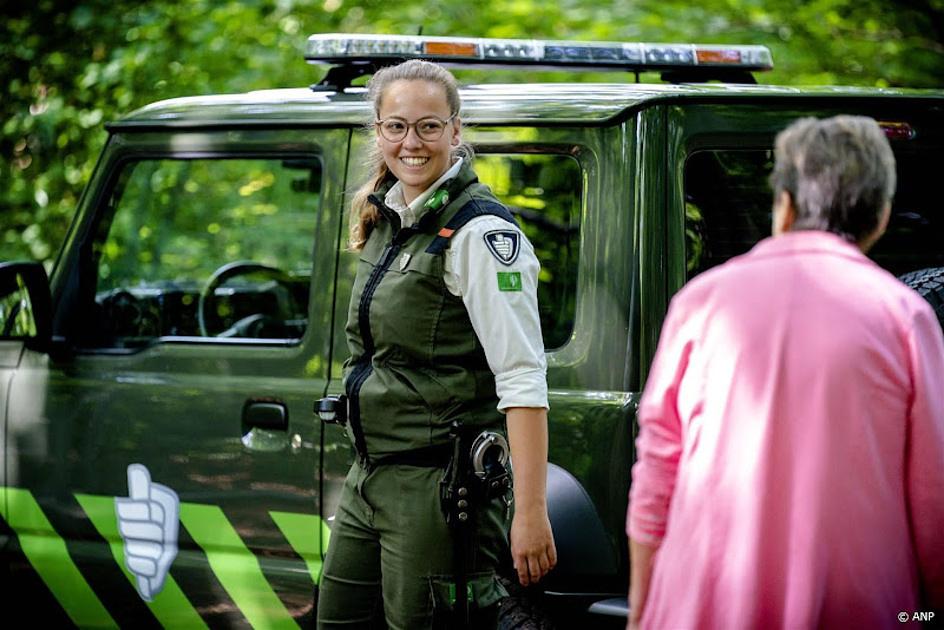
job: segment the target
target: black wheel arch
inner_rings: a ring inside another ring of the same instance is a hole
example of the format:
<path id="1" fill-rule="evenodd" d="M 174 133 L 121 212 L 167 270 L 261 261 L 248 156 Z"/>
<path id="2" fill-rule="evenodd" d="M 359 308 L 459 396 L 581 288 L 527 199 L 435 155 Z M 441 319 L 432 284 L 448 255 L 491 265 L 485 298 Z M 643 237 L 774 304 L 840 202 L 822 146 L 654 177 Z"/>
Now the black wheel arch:
<path id="1" fill-rule="evenodd" d="M 558 558 L 557 566 L 547 577 L 546 589 L 555 590 L 554 586 L 560 586 L 589 578 L 597 578 L 616 575 L 619 571 L 618 554 L 588 493 L 573 475 L 560 466 L 550 463 L 548 467 L 547 484 L 548 512 L 553 531 Z"/>

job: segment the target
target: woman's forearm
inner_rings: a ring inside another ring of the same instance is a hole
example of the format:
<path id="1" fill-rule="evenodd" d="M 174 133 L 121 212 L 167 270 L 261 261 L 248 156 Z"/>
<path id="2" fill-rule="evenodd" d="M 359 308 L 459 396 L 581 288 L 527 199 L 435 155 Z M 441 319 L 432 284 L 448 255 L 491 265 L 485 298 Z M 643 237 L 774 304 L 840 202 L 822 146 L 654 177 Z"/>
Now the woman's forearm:
<path id="1" fill-rule="evenodd" d="M 556 565 L 557 556 L 547 511 L 546 484 L 548 433 L 546 409 L 542 408 L 531 408 L 517 407 L 506 410 L 509 439 L 514 475 L 515 512 L 510 535 L 512 558 L 521 584 L 526 586 L 538 581 Z"/>
<path id="2" fill-rule="evenodd" d="M 546 408 L 514 407 L 506 410 L 506 416 L 514 477 L 514 496 L 517 510 L 535 508 L 546 509 L 546 478 L 548 437 Z"/>

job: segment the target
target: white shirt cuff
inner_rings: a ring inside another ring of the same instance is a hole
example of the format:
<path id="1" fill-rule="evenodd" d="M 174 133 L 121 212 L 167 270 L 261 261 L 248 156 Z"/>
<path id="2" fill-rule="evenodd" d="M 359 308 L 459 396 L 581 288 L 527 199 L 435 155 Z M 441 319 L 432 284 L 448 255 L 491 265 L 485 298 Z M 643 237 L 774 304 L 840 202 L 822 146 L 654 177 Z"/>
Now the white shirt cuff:
<path id="1" fill-rule="evenodd" d="M 538 368 L 527 368 L 495 374 L 496 393 L 499 399 L 498 409 L 502 411 L 512 407 L 549 408 L 548 402 L 546 378 L 546 370 Z"/>

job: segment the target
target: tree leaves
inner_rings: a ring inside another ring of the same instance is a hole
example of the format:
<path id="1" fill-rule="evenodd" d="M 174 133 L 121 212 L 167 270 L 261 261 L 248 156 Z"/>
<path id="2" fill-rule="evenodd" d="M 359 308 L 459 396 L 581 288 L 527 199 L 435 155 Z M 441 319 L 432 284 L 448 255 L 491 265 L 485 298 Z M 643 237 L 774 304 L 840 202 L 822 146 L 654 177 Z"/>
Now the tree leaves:
<path id="1" fill-rule="evenodd" d="M 393 7 L 384 0 L 194 0 L 187 2 L 156 0 L 145 4 L 116 0 L 42 0 L 9 5 L 0 24 L 0 148 L 6 159 L 0 164 L 0 259 L 43 259 L 49 268 L 106 137 L 102 124 L 149 102 L 177 96 L 309 85 L 325 71 L 304 63 L 302 53 L 307 35 L 316 32 L 369 32 L 415 34 L 421 26 L 425 34 L 528 38 L 766 44 L 773 50 L 776 70 L 760 78 L 765 82 L 796 85 L 829 83 L 880 86 L 940 87 L 944 72 L 944 0 L 815 0 L 799 3 L 789 0 L 704 0 L 698 3 L 664 0 L 613 3 L 596 0 L 558 0 L 555 4 L 530 0 L 483 0 L 473 3 L 403 1 Z M 461 79 L 520 81 L 520 73 L 475 71 L 461 74 Z M 539 74 L 540 79 L 589 80 L 597 75 Z"/>

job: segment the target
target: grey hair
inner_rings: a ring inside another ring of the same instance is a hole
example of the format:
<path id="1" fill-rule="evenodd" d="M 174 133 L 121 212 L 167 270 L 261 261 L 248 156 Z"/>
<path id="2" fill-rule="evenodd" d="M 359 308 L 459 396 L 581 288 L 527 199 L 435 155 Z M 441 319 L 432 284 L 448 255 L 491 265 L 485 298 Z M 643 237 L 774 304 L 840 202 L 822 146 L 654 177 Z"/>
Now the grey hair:
<path id="1" fill-rule="evenodd" d="M 792 230 L 820 230 L 835 233 L 853 242 L 858 242 L 877 229 L 884 206 L 892 201 L 896 186 L 895 159 L 887 139 L 876 121 L 869 117 L 842 115 L 826 119 L 803 118 L 794 122 L 777 136 L 775 144 L 775 166 L 769 180 L 776 196 L 785 190 L 792 199 L 796 212 Z"/>
<path id="2" fill-rule="evenodd" d="M 367 99 L 373 103 L 374 118 L 379 118 L 383 96 L 387 88 L 396 81 L 424 81 L 443 87 L 450 115 L 457 116 L 461 108 L 461 100 L 456 79 L 449 71 L 434 63 L 422 60 L 414 59 L 397 65 L 383 68 L 374 74 L 367 84 Z M 371 147 L 368 157 L 373 175 L 354 195 L 352 202 L 348 246 L 352 251 L 361 251 L 380 215 L 368 201 L 368 197 L 379 188 L 390 175 L 381 152 L 375 147 Z M 474 150 L 468 143 L 460 142 L 451 152 L 452 158 L 463 157 L 468 165 L 474 158 Z M 369 129 L 373 127 L 373 119 L 366 124 Z"/>

